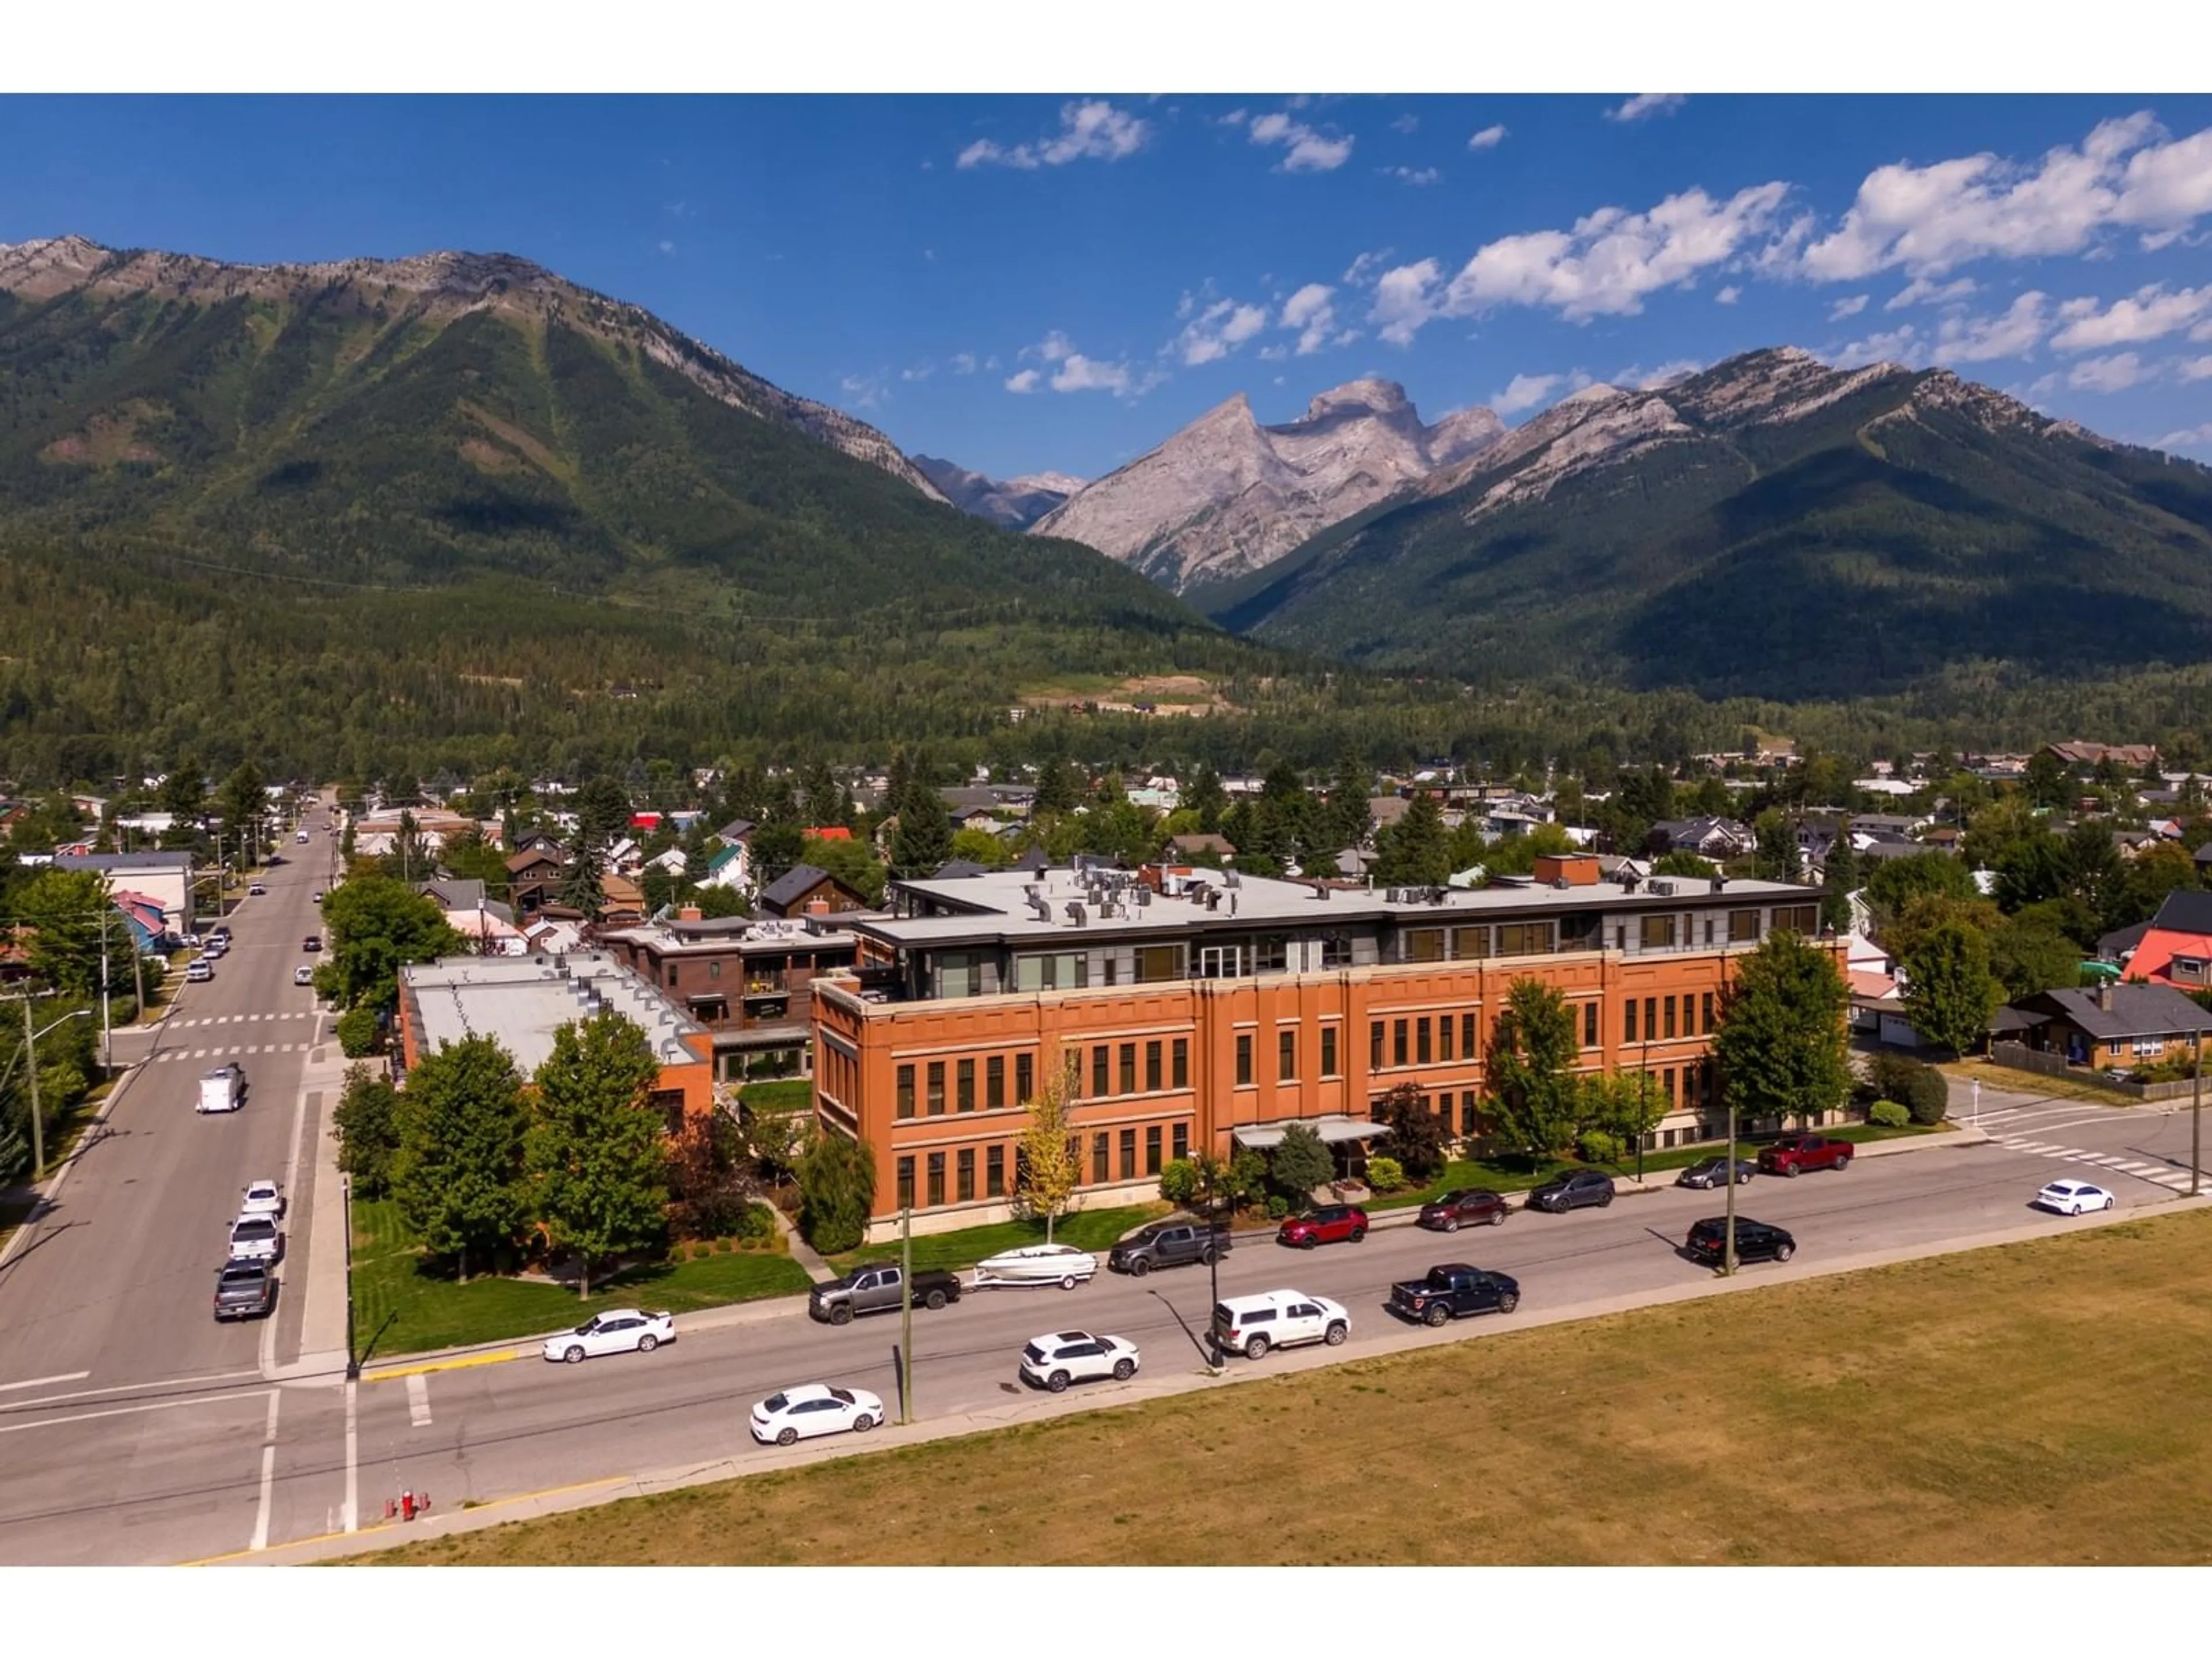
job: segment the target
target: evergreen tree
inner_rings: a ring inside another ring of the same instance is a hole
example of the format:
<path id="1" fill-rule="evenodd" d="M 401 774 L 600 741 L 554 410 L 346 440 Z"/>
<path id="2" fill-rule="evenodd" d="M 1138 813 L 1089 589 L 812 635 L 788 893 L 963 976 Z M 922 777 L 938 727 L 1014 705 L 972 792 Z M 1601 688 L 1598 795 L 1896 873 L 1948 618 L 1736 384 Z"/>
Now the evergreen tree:
<path id="1" fill-rule="evenodd" d="M 1316 1131 L 1304 1123 L 1294 1123 L 1286 1129 L 1282 1140 L 1273 1151 L 1269 1163 L 1270 1180 L 1297 1211 L 1310 1206 L 1315 1191 L 1332 1180 L 1334 1173 L 1334 1157 Z"/>
<path id="2" fill-rule="evenodd" d="M 1985 1040 L 1989 1018 L 1999 1002 L 2000 988 L 1991 972 L 1990 940 L 1980 930 L 1959 922 L 1946 922 L 1931 930 L 1900 963 L 1906 978 L 1902 999 L 1915 1031 L 1960 1056 L 1977 1050 Z"/>
<path id="3" fill-rule="evenodd" d="M 398 1105 L 398 1144 L 390 1166 L 392 1191 L 410 1225 L 433 1255 L 456 1258 L 459 1279 L 468 1280 L 471 1259 L 483 1262 L 512 1241 L 528 1215 L 528 1199 L 522 1182 L 524 1138 L 529 1121 L 520 1079 L 509 1054 L 489 1036 L 471 1036 L 421 1055 Z"/>
<path id="4" fill-rule="evenodd" d="M 242 762 L 226 779 L 219 797 L 218 809 L 222 819 L 227 848 L 234 852 L 241 865 L 252 862 L 261 841 L 261 824 L 267 805 L 262 772 L 252 761 Z"/>
<path id="5" fill-rule="evenodd" d="M 1379 833 L 1374 874 L 1378 883 L 1392 885 L 1442 885 L 1451 872 L 1447 833 L 1435 794 L 1425 790 L 1416 793 L 1399 823 Z"/>
<path id="6" fill-rule="evenodd" d="M 1802 878 L 1802 861 L 1793 827 L 1778 810 L 1771 808 L 1759 814 L 1754 823 L 1755 847 L 1753 860 L 1753 874 L 1759 879 L 1782 882 L 1797 882 Z"/>
<path id="7" fill-rule="evenodd" d="M 951 858 L 952 834 L 949 812 L 935 785 L 918 772 L 896 805 L 897 823 L 890 846 L 892 873 L 902 878 L 925 878 L 932 874 Z"/>
<path id="8" fill-rule="evenodd" d="M 556 895 L 557 903 L 579 912 L 586 919 L 596 919 L 605 902 L 602 878 L 602 847 L 589 842 L 580 842 L 562 871 Z"/>
<path id="9" fill-rule="evenodd" d="M 1532 977 L 1520 977 L 1509 983 L 1507 1006 L 1496 1023 L 1488 1061 L 1492 1131 L 1506 1144 L 1536 1159 L 1549 1158 L 1571 1144 L 1578 1127 L 1581 1104 L 1572 1067 L 1580 1053 L 1575 1017 L 1559 991 Z"/>
<path id="10" fill-rule="evenodd" d="M 603 1009 L 590 1018 L 562 1025 L 555 1033 L 553 1050 L 536 1072 L 536 1109 L 526 1142 L 537 1212 L 554 1248 L 573 1252 L 580 1264 L 580 1294 L 587 1297 L 594 1264 L 650 1244 L 662 1236 L 667 1198 L 662 1118 L 649 1097 L 660 1070 L 642 1030 L 612 1009 Z"/>
<path id="11" fill-rule="evenodd" d="M 1839 832 L 1823 865 L 1821 924 L 1840 934 L 1850 931 L 1852 910 L 1849 900 L 1859 879 L 1859 861 L 1845 834 Z"/>
<path id="12" fill-rule="evenodd" d="M 1032 811 L 1037 814 L 1059 814 L 1073 811 L 1079 803 L 1084 788 L 1080 779 L 1064 757 L 1055 756 L 1045 762 L 1039 773 Z"/>
<path id="13" fill-rule="evenodd" d="M 1758 949 L 1741 959 L 1734 981 L 1725 992 L 1713 1046 L 1727 1102 L 1746 1121 L 1804 1117 L 1841 1105 L 1851 1085 L 1847 1025 L 1848 993 L 1832 954 L 1789 931 L 1771 934 Z"/>
<path id="14" fill-rule="evenodd" d="M 1230 802 L 1218 776 L 1212 766 L 1201 762 L 1193 773 L 1189 785 L 1181 792 L 1179 805 L 1195 813 L 1197 833 L 1222 834 L 1222 823 Z"/>

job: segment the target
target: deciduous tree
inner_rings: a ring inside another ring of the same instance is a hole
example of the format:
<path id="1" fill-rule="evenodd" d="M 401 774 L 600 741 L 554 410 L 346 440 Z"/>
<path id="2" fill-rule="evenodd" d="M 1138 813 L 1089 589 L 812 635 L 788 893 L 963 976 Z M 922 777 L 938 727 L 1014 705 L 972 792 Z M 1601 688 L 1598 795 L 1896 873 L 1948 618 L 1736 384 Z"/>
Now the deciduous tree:
<path id="1" fill-rule="evenodd" d="M 1014 1205 L 1018 1213 L 1045 1219 L 1047 1243 L 1051 1242 L 1056 1218 L 1072 1206 L 1082 1170 L 1070 1113 L 1077 1058 L 1069 1053 L 1060 1066 L 1046 1068 L 1047 1075 L 1034 1098 L 1025 1103 L 1030 1121 L 1018 1144 Z"/>
<path id="2" fill-rule="evenodd" d="M 1506 1006 L 1494 1027 L 1488 1063 L 1492 1130 L 1509 1146 L 1534 1158 L 1548 1158 L 1571 1144 L 1578 1126 L 1580 1102 L 1571 1067 L 1579 1050 L 1575 1019 L 1559 991 L 1531 976 L 1510 981 Z"/>
<path id="3" fill-rule="evenodd" d="M 1790 1117 L 1803 1119 L 1840 1105 L 1850 1089 L 1846 1018 L 1849 994 L 1831 953 L 1787 931 L 1774 934 L 1741 962 L 1723 995 L 1720 1019 L 1713 1041 L 1726 1100 L 1739 1115 L 1749 1120 Z"/>
<path id="4" fill-rule="evenodd" d="M 1948 922 L 1931 930 L 1900 963 L 1906 977 L 1902 1000 L 1915 1031 L 1960 1055 L 1978 1049 L 1985 1040 L 1989 1018 L 1997 1005 L 2001 990 L 1991 972 L 1989 939 L 1982 931 L 1960 922 Z"/>
<path id="5" fill-rule="evenodd" d="M 339 1142 L 339 1168 L 351 1179 L 356 1194 L 372 1200 L 384 1197 L 391 1188 L 392 1169 L 400 1143 L 398 1095 L 389 1079 L 374 1074 L 367 1065 L 358 1064 L 348 1067 L 341 1096 L 333 1115 L 333 1126 Z"/>
<path id="6" fill-rule="evenodd" d="M 660 1069 L 642 1029 L 611 1008 L 558 1027 L 552 1050 L 535 1074 L 536 1100 L 526 1148 L 536 1211 L 554 1248 L 573 1252 L 580 1265 L 580 1293 L 587 1296 L 593 1265 L 654 1242 L 664 1231 L 667 1200 L 663 1120 L 649 1098 Z"/>
<path id="7" fill-rule="evenodd" d="M 397 1003 L 396 971 L 402 965 L 428 961 L 464 950 L 465 942 L 446 921 L 436 903 L 401 882 L 386 877 L 367 876 L 344 882 L 328 894 L 322 907 L 328 933 L 326 960 L 316 975 L 317 989 L 347 1008 L 361 1004 L 387 1011 Z"/>
<path id="8" fill-rule="evenodd" d="M 493 1037 L 478 1034 L 422 1054 L 398 1103 L 398 1143 L 390 1166 L 392 1189 L 410 1225 L 433 1255 L 455 1258 L 460 1279 L 467 1281 L 471 1259 L 482 1261 L 513 1241 L 527 1214 L 528 1199 L 523 1181 L 525 1135 L 531 1121 L 512 1057 Z"/>
<path id="9" fill-rule="evenodd" d="M 1269 1163 L 1272 1182 L 1297 1209 L 1310 1206 L 1314 1191 L 1331 1180 L 1335 1169 L 1333 1157 L 1315 1130 L 1304 1123 L 1293 1123 L 1285 1131 L 1282 1141 L 1274 1148 Z"/>
<path id="10" fill-rule="evenodd" d="M 1413 1084 L 1401 1084 L 1389 1091 L 1380 1103 L 1376 1118 L 1392 1130 L 1387 1146 L 1390 1154 L 1413 1181 L 1425 1183 L 1443 1169 L 1449 1127 L 1441 1115 L 1430 1108 L 1426 1096 Z"/>

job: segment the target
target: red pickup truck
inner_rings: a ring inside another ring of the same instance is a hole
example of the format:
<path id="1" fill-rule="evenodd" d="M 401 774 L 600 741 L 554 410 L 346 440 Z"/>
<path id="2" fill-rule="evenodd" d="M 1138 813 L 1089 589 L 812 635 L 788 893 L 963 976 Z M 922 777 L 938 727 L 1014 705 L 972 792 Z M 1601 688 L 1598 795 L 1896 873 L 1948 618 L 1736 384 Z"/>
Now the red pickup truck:
<path id="1" fill-rule="evenodd" d="M 1805 1170 L 1848 1169 L 1856 1148 L 1850 1143 L 1812 1134 L 1801 1134 L 1784 1138 L 1762 1148 L 1757 1163 L 1761 1172 L 1794 1177 Z"/>

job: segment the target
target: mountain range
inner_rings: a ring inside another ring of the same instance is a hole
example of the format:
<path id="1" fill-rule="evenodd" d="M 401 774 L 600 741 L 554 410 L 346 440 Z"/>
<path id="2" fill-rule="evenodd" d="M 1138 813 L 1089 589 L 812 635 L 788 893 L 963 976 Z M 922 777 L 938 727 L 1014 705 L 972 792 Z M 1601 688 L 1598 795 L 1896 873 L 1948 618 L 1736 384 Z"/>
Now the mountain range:
<path id="1" fill-rule="evenodd" d="M 946 501 L 963 510 L 1009 530 L 1026 530 L 1085 487 L 1085 480 L 1061 472 L 1048 472 L 999 482 L 946 460 L 916 453 L 912 464 Z"/>

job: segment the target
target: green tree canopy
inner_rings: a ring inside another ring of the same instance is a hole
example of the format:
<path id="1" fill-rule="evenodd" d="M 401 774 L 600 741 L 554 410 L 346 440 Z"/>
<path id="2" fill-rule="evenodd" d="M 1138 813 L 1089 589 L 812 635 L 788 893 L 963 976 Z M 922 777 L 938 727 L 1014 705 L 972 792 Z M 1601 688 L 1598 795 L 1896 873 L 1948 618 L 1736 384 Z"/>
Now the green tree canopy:
<path id="1" fill-rule="evenodd" d="M 587 1296 L 594 1265 L 653 1243 L 663 1235 L 668 1200 L 663 1119 L 650 1098 L 660 1070 L 641 1027 L 609 1007 L 587 1018 L 562 1025 L 555 1032 L 553 1049 L 535 1073 L 535 1110 L 526 1144 L 537 1213 L 554 1249 L 574 1253 L 580 1267 L 580 1293 Z"/>
<path id="2" fill-rule="evenodd" d="M 1378 833 L 1374 874 L 1377 882 L 1388 885 L 1443 885 L 1451 872 L 1448 855 L 1448 836 L 1436 796 L 1425 790 L 1416 792 L 1399 822 Z"/>
<path id="3" fill-rule="evenodd" d="M 466 941 L 447 923 L 436 903 L 395 878 L 367 875 L 344 882 L 327 894 L 322 908 L 329 936 L 325 963 L 316 974 L 318 989 L 345 1008 L 362 1005 L 388 1011 L 397 1005 L 397 970 L 403 965 L 428 961 L 464 950 Z"/>
<path id="4" fill-rule="evenodd" d="M 106 879 L 99 872 L 47 867 L 31 878 L 12 896 L 15 919 L 31 929 L 27 948 L 27 963 L 34 975 L 65 995 L 91 1000 L 100 994 L 104 930 L 108 968 L 107 990 L 128 993 L 133 987 L 134 935 L 108 897 Z"/>
<path id="5" fill-rule="evenodd" d="M 834 1255 L 857 1247 L 864 1238 L 876 1191 L 875 1155 L 868 1144 L 824 1129 L 797 1162 L 797 1182 L 800 1196 L 798 1225 L 803 1237 L 818 1252 Z"/>
<path id="6" fill-rule="evenodd" d="M 1979 929 L 1954 921 L 1943 923 L 1929 932 L 1900 963 L 1906 978 L 1902 999 L 1914 1030 L 1929 1040 L 1961 1055 L 1978 1050 L 1985 1039 L 1988 1022 L 2002 994 L 1991 971 L 1990 939 Z"/>
<path id="7" fill-rule="evenodd" d="M 1334 1171 L 1334 1158 L 1316 1131 L 1304 1123 L 1293 1123 L 1285 1130 L 1281 1142 L 1273 1149 L 1270 1159 L 1270 1179 L 1296 1210 L 1310 1206 L 1314 1191 L 1331 1179 Z"/>
<path id="8" fill-rule="evenodd" d="M 1805 1118 L 1842 1104 L 1850 1090 L 1847 1024 L 1848 991 L 1832 954 L 1788 931 L 1773 934 L 1741 963 L 1723 998 L 1722 1016 L 1713 1042 L 1726 1101 L 1747 1120 Z"/>
<path id="9" fill-rule="evenodd" d="M 1866 880 L 1865 890 L 1869 902 L 1887 917 L 1898 916 L 1915 895 L 1930 893 L 1961 899 L 1972 899 L 1980 896 L 1971 872 L 1960 860 L 1943 852 L 1934 851 L 1910 857 L 1886 860 L 1875 865 Z"/>
<path id="10" fill-rule="evenodd" d="M 528 1121 L 520 1077 L 507 1052 L 489 1036 L 472 1036 L 422 1055 L 398 1103 L 398 1144 L 390 1165 L 392 1187 L 403 1213 L 433 1255 L 455 1258 L 460 1279 L 468 1279 L 471 1260 L 484 1261 L 513 1240 L 526 1217 L 527 1200 L 522 1180 L 524 1138 Z"/>
<path id="11" fill-rule="evenodd" d="M 1506 1006 L 1494 1028 L 1488 1063 L 1492 1131 L 1509 1145 L 1534 1158 L 1551 1157 L 1571 1145 L 1577 1130 L 1581 1106 L 1571 1068 L 1579 1052 L 1575 1016 L 1559 991 L 1529 975 L 1510 981 Z"/>

